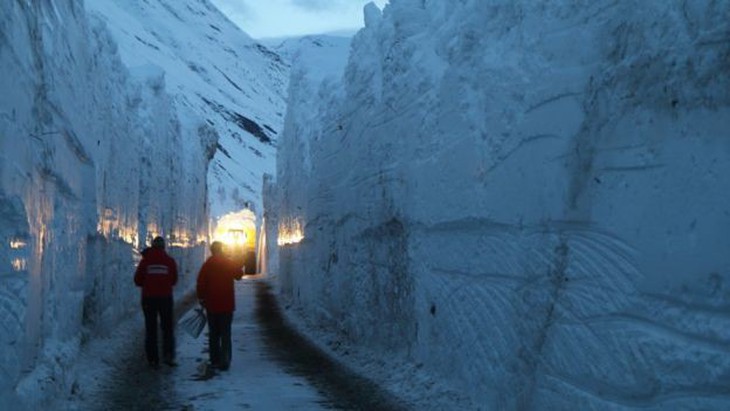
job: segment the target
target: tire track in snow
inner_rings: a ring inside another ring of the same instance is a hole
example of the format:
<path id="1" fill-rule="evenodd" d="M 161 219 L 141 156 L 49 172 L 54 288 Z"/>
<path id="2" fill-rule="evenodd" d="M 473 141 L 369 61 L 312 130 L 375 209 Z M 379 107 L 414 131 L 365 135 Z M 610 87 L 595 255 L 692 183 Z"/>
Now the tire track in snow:
<path id="1" fill-rule="evenodd" d="M 357 375 L 332 359 L 287 324 L 281 315 L 277 304 L 267 285 L 259 281 L 256 285 L 256 304 L 255 315 L 261 326 L 271 354 L 294 374 L 306 377 L 328 397 L 335 409 L 368 411 L 373 410 L 404 410 L 408 408 L 392 397 L 371 381 Z"/>

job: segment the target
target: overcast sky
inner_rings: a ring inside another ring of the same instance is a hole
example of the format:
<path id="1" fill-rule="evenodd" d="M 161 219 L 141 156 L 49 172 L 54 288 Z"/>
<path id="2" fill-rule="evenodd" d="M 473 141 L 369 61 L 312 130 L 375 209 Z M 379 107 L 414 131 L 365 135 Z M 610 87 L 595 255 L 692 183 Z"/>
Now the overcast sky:
<path id="1" fill-rule="evenodd" d="M 292 36 L 323 33 L 342 30 L 355 30 L 363 26 L 363 6 L 371 0 L 211 0 L 214 4 L 234 22 L 250 35 L 257 39 L 262 38 Z M 388 0 L 373 0 L 382 9 Z"/>

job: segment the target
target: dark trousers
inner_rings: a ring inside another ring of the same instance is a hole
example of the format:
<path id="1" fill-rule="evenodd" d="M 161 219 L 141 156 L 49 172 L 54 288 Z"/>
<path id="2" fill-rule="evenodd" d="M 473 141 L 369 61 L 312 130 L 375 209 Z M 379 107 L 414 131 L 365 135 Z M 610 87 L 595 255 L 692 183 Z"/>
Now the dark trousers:
<path id="1" fill-rule="evenodd" d="M 149 363 L 154 365 L 159 364 L 159 358 L 157 334 L 157 320 L 159 315 L 162 337 L 162 346 L 163 358 L 166 362 L 174 360 L 175 354 L 175 349 L 173 319 L 173 299 L 170 295 L 169 297 L 143 297 L 142 303 L 145 319 L 145 326 L 146 330 L 145 341 L 145 346 L 146 356 Z"/>
<path id="2" fill-rule="evenodd" d="M 229 368 L 232 356 L 231 337 L 231 333 L 232 313 L 212 313 L 208 311 L 207 316 L 208 325 L 209 351 L 210 360 L 211 364 L 225 370 Z"/>

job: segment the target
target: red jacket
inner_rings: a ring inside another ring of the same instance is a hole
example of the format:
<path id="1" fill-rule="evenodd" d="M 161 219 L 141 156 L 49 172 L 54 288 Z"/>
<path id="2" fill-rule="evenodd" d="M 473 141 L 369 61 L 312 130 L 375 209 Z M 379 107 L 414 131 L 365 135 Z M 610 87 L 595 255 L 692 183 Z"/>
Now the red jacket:
<path id="1" fill-rule="evenodd" d="M 176 284 L 178 277 L 177 266 L 175 260 L 171 257 L 162 248 L 151 248 L 146 251 L 135 272 L 134 281 L 137 286 L 142 287 L 142 297 L 162 297 L 173 296 L 172 287 Z"/>
<path id="2" fill-rule="evenodd" d="M 202 301 L 205 308 L 212 313 L 232 313 L 235 309 L 234 285 L 233 281 L 241 279 L 243 274 L 241 265 L 221 255 L 214 255 L 207 259 L 200 270 L 197 281 L 197 296 Z"/>

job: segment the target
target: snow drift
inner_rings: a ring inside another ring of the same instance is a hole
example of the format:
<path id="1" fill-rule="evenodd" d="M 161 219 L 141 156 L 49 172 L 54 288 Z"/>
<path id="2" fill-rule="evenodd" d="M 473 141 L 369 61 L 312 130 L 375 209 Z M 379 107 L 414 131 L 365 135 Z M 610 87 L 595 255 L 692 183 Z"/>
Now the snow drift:
<path id="1" fill-rule="evenodd" d="M 271 251 L 283 296 L 315 326 L 334 331 L 333 340 L 410 362 L 470 398 L 473 406 L 485 409 L 720 409 L 730 406 L 730 235 L 730 134 L 730 2 L 582 1 L 578 2 L 393 0 L 382 13 L 372 4 L 365 8 L 366 27 L 356 35 L 342 84 L 305 75 L 292 77 L 289 109 L 280 146 L 276 182 L 269 185 L 266 203 L 270 236 L 292 219 L 304 223 L 304 241 Z"/>

